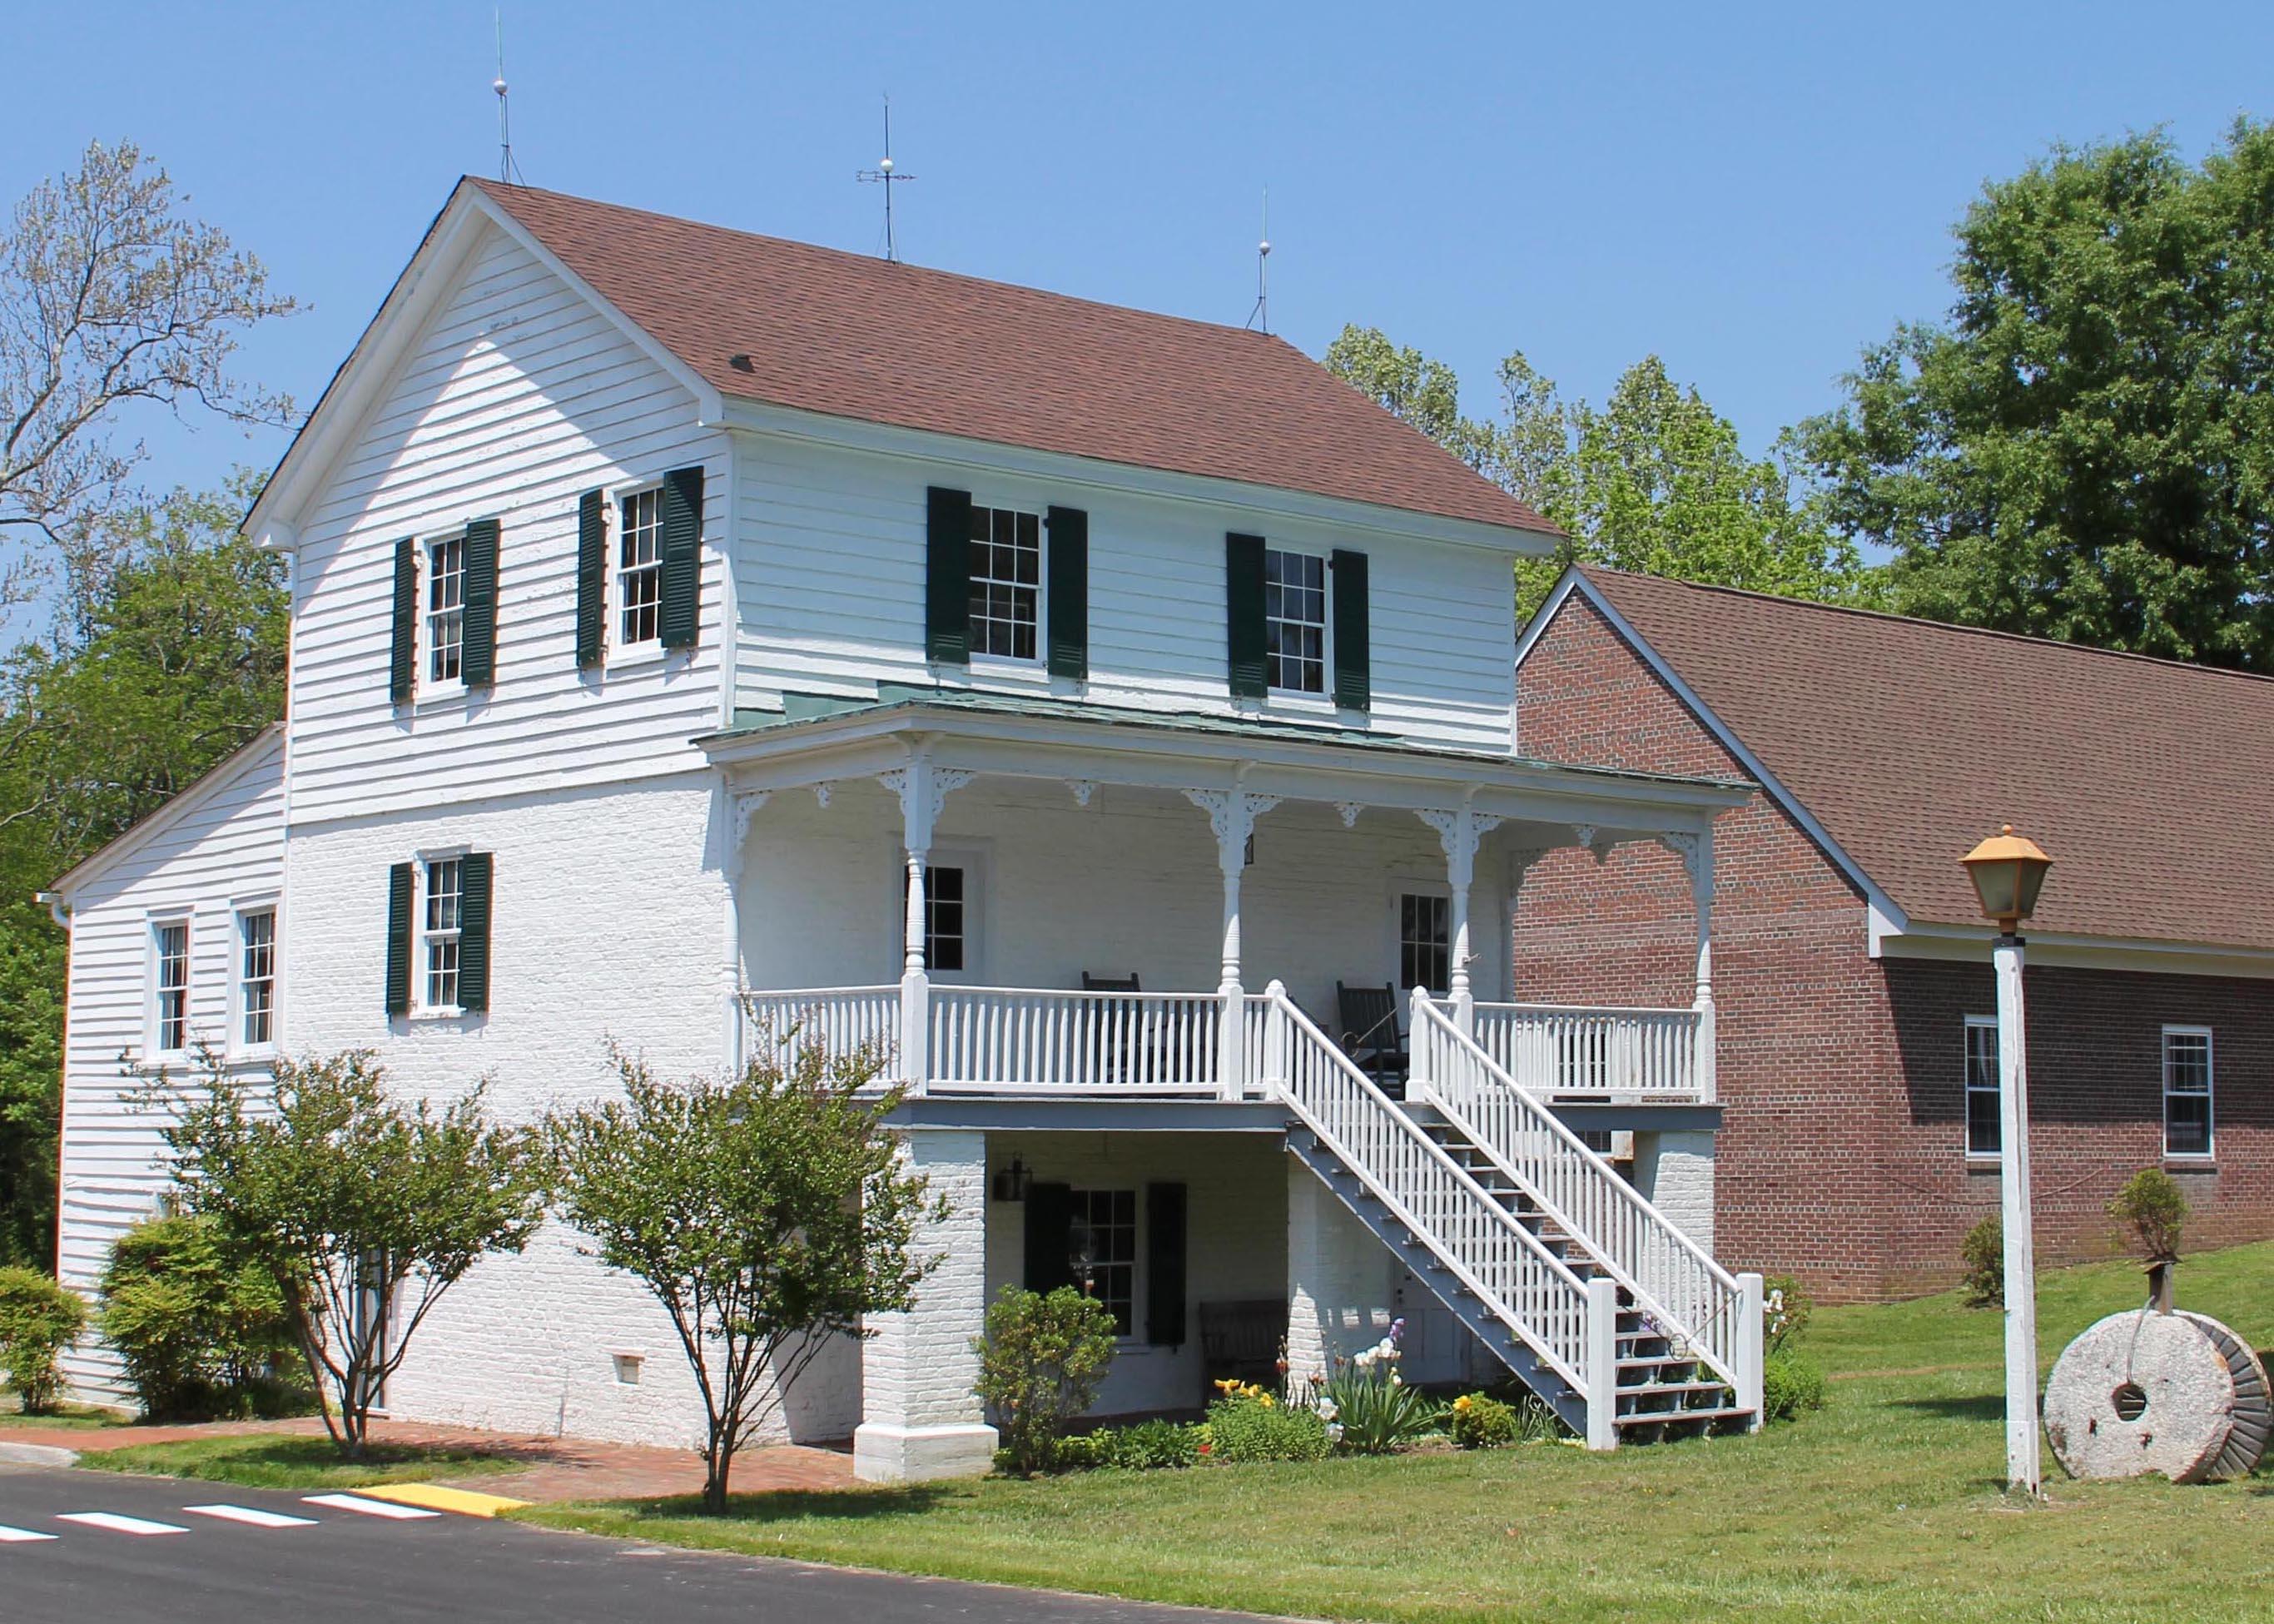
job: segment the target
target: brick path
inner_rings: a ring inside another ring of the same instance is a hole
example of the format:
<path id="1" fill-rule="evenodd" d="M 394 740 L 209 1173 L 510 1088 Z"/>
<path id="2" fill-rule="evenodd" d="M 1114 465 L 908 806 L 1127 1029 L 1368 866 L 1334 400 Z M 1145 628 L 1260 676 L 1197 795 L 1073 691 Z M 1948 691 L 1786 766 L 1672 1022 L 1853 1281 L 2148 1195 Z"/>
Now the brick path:
<path id="1" fill-rule="evenodd" d="M 480 1449 L 525 1462 L 518 1470 L 457 1478 L 440 1475 L 434 1479 L 531 1501 L 657 1498 L 700 1492 L 703 1473 L 700 1457 L 692 1452 L 570 1438 L 518 1436 L 464 1428 L 380 1421 L 373 1423 L 374 1440 L 390 1443 Z M 130 1446 L 264 1433 L 321 1434 L 320 1418 L 85 1429 L 11 1426 L 0 1416 L 0 1442 L 45 1445 L 94 1454 Z M 849 1452 L 795 1445 L 749 1449 L 737 1457 L 731 1485 L 737 1493 L 783 1490 L 837 1490 L 855 1487 Z"/>

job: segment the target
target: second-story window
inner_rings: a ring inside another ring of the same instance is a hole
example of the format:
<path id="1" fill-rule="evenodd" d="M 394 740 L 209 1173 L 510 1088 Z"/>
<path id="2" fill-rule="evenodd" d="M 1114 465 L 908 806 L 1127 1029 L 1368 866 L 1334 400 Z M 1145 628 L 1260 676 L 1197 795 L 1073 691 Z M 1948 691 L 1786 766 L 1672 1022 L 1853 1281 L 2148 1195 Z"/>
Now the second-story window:
<path id="1" fill-rule="evenodd" d="M 452 684 L 462 680 L 464 624 L 465 545 L 463 535 L 439 540 L 429 544 L 425 617 L 427 681 L 437 684 Z"/>
<path id="2" fill-rule="evenodd" d="M 619 648 L 655 643 L 659 638 L 662 595 L 661 533 L 661 489 L 652 488 L 625 495 L 620 501 L 615 575 Z"/>
<path id="3" fill-rule="evenodd" d="M 459 1007 L 463 886 L 461 860 L 451 858 L 426 861 L 423 938 L 425 969 L 425 1006 L 431 1010 L 453 1010 Z"/>
<path id="4" fill-rule="evenodd" d="M 970 653 L 1029 661 L 1036 658 L 1042 584 L 1042 550 L 1038 514 L 974 506 L 971 510 L 969 580 Z"/>
<path id="5" fill-rule="evenodd" d="M 240 1041 L 247 1049 L 268 1045 L 274 1039 L 275 910 L 265 908 L 241 913 L 238 917 L 240 957 L 238 993 Z"/>
<path id="6" fill-rule="evenodd" d="M 154 929 L 155 983 L 154 1039 L 156 1047 L 161 1052 L 177 1053 L 186 1049 L 190 965 L 189 951 L 189 925 L 185 920 L 158 923 Z"/>
<path id="7" fill-rule="evenodd" d="M 1327 602 L 1325 559 L 1319 555 L 1272 549 L 1265 553 L 1265 628 L 1269 687 L 1276 691 L 1300 694 L 1321 694 L 1325 691 Z"/>

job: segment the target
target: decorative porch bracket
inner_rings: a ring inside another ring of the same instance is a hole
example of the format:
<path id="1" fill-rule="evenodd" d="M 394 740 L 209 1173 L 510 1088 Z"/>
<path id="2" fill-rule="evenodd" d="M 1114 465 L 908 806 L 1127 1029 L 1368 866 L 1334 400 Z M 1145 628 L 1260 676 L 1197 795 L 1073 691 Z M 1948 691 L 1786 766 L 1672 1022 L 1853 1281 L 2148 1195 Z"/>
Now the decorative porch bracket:
<path id="1" fill-rule="evenodd" d="M 1449 989 L 1456 1023 L 1463 1033 L 1473 1036 L 1475 1026 L 1473 992 L 1470 967 L 1472 960 L 1470 907 L 1476 852 L 1483 838 L 1505 821 L 1500 816 L 1476 813 L 1466 797 L 1456 809 L 1419 809 L 1416 815 L 1437 832 L 1447 860 L 1448 881 L 1451 895 Z"/>
<path id="2" fill-rule="evenodd" d="M 1186 788 L 1182 792 L 1191 802 L 1209 814 L 1211 829 L 1217 841 L 1224 888 L 1222 979 L 1218 992 L 1223 1009 L 1219 1027 L 1218 1089 L 1226 1100 L 1239 1100 L 1246 1094 L 1246 997 L 1241 981 L 1240 889 L 1248 845 L 1257 817 L 1278 805 L 1281 797 L 1250 793 L 1243 786 L 1247 766 L 1244 763 L 1229 789 Z"/>
<path id="3" fill-rule="evenodd" d="M 901 987 L 900 1066 L 912 1096 L 925 1093 L 929 1074 L 929 985 L 926 944 L 925 868 L 937 821 L 948 793 L 971 781 L 971 771 L 941 767 L 932 760 L 927 741 L 916 744 L 907 765 L 878 774 L 878 782 L 898 797 L 902 811 L 907 871 L 904 921 L 904 971 Z"/>
<path id="4" fill-rule="evenodd" d="M 1690 883 L 1695 921 L 1695 989 L 1693 1007 L 1698 1013 L 1696 1068 L 1699 1101 L 1711 1103 L 1716 1097 L 1715 1007 L 1712 984 L 1712 914 L 1714 883 L 1713 844 L 1710 831 L 1668 831 L 1657 837 L 1661 844 L 1681 859 Z"/>

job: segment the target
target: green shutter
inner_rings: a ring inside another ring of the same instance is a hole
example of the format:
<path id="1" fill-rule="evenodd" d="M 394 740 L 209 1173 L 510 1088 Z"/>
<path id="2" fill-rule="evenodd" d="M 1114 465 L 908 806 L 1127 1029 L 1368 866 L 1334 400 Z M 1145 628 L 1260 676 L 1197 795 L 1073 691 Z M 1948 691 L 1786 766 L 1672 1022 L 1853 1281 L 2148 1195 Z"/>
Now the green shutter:
<path id="1" fill-rule="evenodd" d="M 1074 1284 L 1071 1254 L 1073 1209 L 1071 1187 L 1062 1184 L 1037 1183 L 1030 1185 L 1025 1207 L 1025 1253 L 1023 1278 L 1027 1289 L 1045 1295 L 1057 1288 Z"/>
<path id="2" fill-rule="evenodd" d="M 661 598 L 659 616 L 660 641 L 666 649 L 690 648 L 697 642 L 701 534 L 704 511 L 704 470 L 699 466 L 669 471 L 664 476 L 661 503 Z"/>
<path id="3" fill-rule="evenodd" d="M 1264 698 L 1268 694 L 1265 608 L 1265 540 L 1260 536 L 1230 533 L 1226 538 L 1229 685 L 1233 697 Z"/>
<path id="4" fill-rule="evenodd" d="M 1187 1187 L 1182 1183 L 1153 1183 L 1146 1186 L 1147 1342 L 1157 1345 L 1178 1345 L 1186 1341 L 1186 1281 Z"/>
<path id="5" fill-rule="evenodd" d="M 576 663 L 580 670 L 598 664 L 603 658 L 606 608 L 606 536 L 605 493 L 599 490 L 586 492 L 579 498 L 576 566 Z"/>
<path id="6" fill-rule="evenodd" d="M 1047 628 L 1048 642 L 1047 666 L 1050 674 L 1081 680 L 1088 676 L 1088 515 L 1084 510 L 1053 506 L 1048 509 Z"/>
<path id="7" fill-rule="evenodd" d="M 1337 705 L 1362 711 L 1370 708 L 1370 614 L 1368 598 L 1368 562 L 1366 553 L 1336 549 L 1331 555 L 1331 615 L 1333 643 L 1333 683 Z"/>
<path id="8" fill-rule="evenodd" d="M 462 894 L 459 960 L 459 1005 L 463 1011 L 478 1012 L 489 1010 L 493 856 L 487 853 L 467 853 L 460 861 Z"/>
<path id="9" fill-rule="evenodd" d="M 406 703 L 412 697 L 416 668 L 416 626 L 418 602 L 418 545 L 413 538 L 403 538 L 395 544 L 394 568 L 389 691 L 394 703 Z"/>
<path id="10" fill-rule="evenodd" d="M 926 648 L 930 661 L 968 665 L 969 655 L 971 531 L 971 498 L 969 492 L 934 486 L 928 489 L 927 530 Z"/>
<path id="11" fill-rule="evenodd" d="M 494 518 L 470 522 L 464 535 L 464 605 L 463 679 L 468 688 L 489 687 L 494 680 L 496 618 L 500 524 Z"/>
<path id="12" fill-rule="evenodd" d="M 385 1009 L 391 1017 L 407 1014 L 411 1004 L 411 974 L 413 866 L 410 861 L 393 864 L 388 872 L 388 917 L 385 967 Z"/>

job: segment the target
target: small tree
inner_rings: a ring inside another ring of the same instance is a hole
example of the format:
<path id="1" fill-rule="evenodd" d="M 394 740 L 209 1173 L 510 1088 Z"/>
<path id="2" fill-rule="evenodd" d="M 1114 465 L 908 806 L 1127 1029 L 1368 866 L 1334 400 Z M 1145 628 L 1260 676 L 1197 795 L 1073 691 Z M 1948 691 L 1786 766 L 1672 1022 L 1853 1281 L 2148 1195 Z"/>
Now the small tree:
<path id="1" fill-rule="evenodd" d="M 859 1097 L 878 1068 L 873 1055 L 832 1061 L 809 1045 L 783 1067 L 763 1058 L 730 1082 L 701 1078 L 677 1087 L 659 1082 L 639 1059 L 617 1055 L 624 1096 L 553 1118 L 546 1129 L 565 1219 L 594 1240 L 591 1256 L 640 1280 L 665 1308 L 679 1337 L 706 1410 L 704 1509 L 725 1510 L 734 1455 L 783 1404 L 788 1389 L 835 1335 L 864 1336 L 863 1316 L 909 1308 L 920 1282 L 939 1260 L 916 1253 L 918 1227 L 945 1215 L 946 1203 L 929 1199 L 924 1178 L 907 1171 L 880 1119 L 900 1101 L 900 1091 Z"/>
<path id="2" fill-rule="evenodd" d="M 1975 1308 L 2002 1307 L 2004 1304 L 2004 1247 L 2001 1214 L 1992 1213 L 1981 1219 L 1970 1229 L 1962 1243 L 1962 1261 L 1965 1271 L 1962 1289 L 1965 1305 Z"/>
<path id="3" fill-rule="evenodd" d="M 1106 1306 L 1070 1286 L 1058 1287 L 1047 1296 L 1007 1285 L 987 1312 L 983 1335 L 972 1342 L 982 1364 L 976 1391 L 996 1419 L 1011 1468 L 1026 1477 L 1050 1465 L 1068 1423 L 1088 1410 L 1115 1354 L 1115 1321 Z"/>
<path id="4" fill-rule="evenodd" d="M 177 1093 L 157 1079 L 161 1098 L 178 1109 L 164 1137 L 175 1154 L 184 1210 L 212 1220 L 227 1251 L 261 1262 L 276 1284 L 293 1335 L 324 1402 L 326 1427 L 345 1457 L 360 1459 L 367 1444 L 370 1413 L 433 1304 L 485 1255 L 521 1251 L 543 1215 L 543 1185 L 524 1135 L 494 1123 L 486 1111 L 482 1084 L 439 1111 L 425 1099 L 405 1104 L 389 1094 L 384 1071 L 369 1051 L 351 1051 L 323 1059 L 280 1063 L 261 1099 L 208 1054 L 197 1083 Z"/>
<path id="5" fill-rule="evenodd" d="M 200 1418 L 276 1406 L 276 1366 L 295 1352 L 295 1341 L 275 1281 L 263 1264 L 230 1253 L 212 1217 L 173 1215 L 152 1219 L 129 1230 L 115 1243 L 101 1283 L 100 1329 L 106 1342 L 117 1353 L 148 1417 L 155 1419 Z"/>
<path id="6" fill-rule="evenodd" d="M 38 1414 L 51 1407 L 64 1389 L 58 1362 L 61 1353 L 83 1331 L 87 1315 L 81 1297 L 41 1272 L 19 1267 L 0 1267 L 0 1372 L 5 1373 L 25 1414 Z"/>

